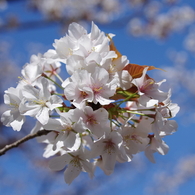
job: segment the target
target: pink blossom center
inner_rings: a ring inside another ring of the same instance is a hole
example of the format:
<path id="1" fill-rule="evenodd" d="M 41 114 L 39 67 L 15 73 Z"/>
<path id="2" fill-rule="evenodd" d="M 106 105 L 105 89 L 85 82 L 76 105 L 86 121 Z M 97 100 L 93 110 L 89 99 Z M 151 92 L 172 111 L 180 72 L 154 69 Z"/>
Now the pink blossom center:
<path id="1" fill-rule="evenodd" d="M 99 94 L 103 87 L 95 87 L 93 88 L 94 94 Z"/>
<path id="2" fill-rule="evenodd" d="M 96 119 L 95 119 L 93 115 L 89 116 L 87 116 L 87 118 L 86 122 L 92 125 L 97 124 L 98 124 Z"/>
<path id="3" fill-rule="evenodd" d="M 54 68 L 50 63 L 50 66 L 51 70 L 46 70 L 45 72 L 49 74 L 49 78 L 50 77 L 57 74 L 56 72 L 58 69 L 58 67 Z"/>
<path id="4" fill-rule="evenodd" d="M 80 97 L 82 97 L 84 99 L 89 95 L 85 92 L 84 91 L 80 91 Z"/>
<path id="5" fill-rule="evenodd" d="M 143 94 L 144 93 L 152 88 L 152 86 L 154 83 L 155 82 L 151 79 L 147 79 L 149 80 L 146 80 L 142 86 L 141 85 L 140 90 Z"/>
<path id="6" fill-rule="evenodd" d="M 142 143 L 138 138 L 140 137 L 136 135 L 132 135 L 131 138 L 131 140 L 135 141 L 137 143 L 143 144 Z"/>
<path id="7" fill-rule="evenodd" d="M 105 145 L 105 150 L 108 151 L 106 152 L 110 154 L 113 153 L 114 149 L 115 151 L 115 142 L 114 144 L 110 138 L 109 140 L 107 140 L 103 142 Z"/>

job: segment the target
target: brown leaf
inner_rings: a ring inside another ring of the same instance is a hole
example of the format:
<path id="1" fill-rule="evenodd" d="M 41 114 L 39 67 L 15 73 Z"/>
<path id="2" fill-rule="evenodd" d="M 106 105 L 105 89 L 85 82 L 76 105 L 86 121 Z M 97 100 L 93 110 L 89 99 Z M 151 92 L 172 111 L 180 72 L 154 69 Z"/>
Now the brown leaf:
<path id="1" fill-rule="evenodd" d="M 117 49 L 114 44 L 114 42 L 110 36 L 108 34 L 108 38 L 110 39 L 110 49 L 111 51 L 115 51 L 116 55 L 117 53 L 117 58 L 116 59 L 122 56 L 122 55 Z"/>
<path id="2" fill-rule="evenodd" d="M 129 64 L 123 68 L 123 70 L 127 70 L 132 77 L 133 78 L 137 78 L 141 77 L 143 72 L 144 68 L 148 67 L 148 70 L 159 69 L 157 70 L 161 70 L 165 71 L 162 69 L 154 67 L 156 66 L 152 66 L 142 65 L 143 66 L 136 64 Z"/>

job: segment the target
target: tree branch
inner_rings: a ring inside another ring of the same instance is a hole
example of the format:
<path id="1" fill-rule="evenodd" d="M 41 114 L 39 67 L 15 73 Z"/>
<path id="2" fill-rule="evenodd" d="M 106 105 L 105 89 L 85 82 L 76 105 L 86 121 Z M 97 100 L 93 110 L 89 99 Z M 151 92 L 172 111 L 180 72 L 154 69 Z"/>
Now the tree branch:
<path id="1" fill-rule="evenodd" d="M 49 27 L 53 25 L 56 25 L 67 26 L 74 21 L 74 22 L 78 22 L 79 21 L 84 20 L 90 23 L 91 22 L 84 17 L 86 16 L 82 16 L 78 18 L 75 17 L 69 18 L 62 16 L 63 17 L 43 19 L 29 21 L 23 22 L 17 20 L 19 19 L 15 18 L 12 18 L 9 22 L 9 20 L 0 26 L 0 33 L 5 33 L 14 30 L 30 30 L 40 28 Z M 103 23 L 96 21 L 95 20 L 96 24 L 100 27 L 113 28 L 122 28 L 126 26 L 126 25 L 129 21 L 130 20 L 135 17 L 140 17 L 144 15 L 140 12 L 132 13 L 130 13 L 118 19 L 113 20 L 108 23 Z"/>
<path id="2" fill-rule="evenodd" d="M 44 130 L 40 130 L 42 131 L 39 131 L 33 134 L 30 134 L 26 136 L 19 140 L 18 140 L 15 142 L 11 144 L 7 145 L 3 148 L 0 150 L 0 156 L 4 155 L 7 151 L 15 147 L 18 147 L 18 145 L 22 144 L 22 143 L 34 138 L 37 137 L 44 135 L 46 135 L 50 132 L 52 131 Z"/>

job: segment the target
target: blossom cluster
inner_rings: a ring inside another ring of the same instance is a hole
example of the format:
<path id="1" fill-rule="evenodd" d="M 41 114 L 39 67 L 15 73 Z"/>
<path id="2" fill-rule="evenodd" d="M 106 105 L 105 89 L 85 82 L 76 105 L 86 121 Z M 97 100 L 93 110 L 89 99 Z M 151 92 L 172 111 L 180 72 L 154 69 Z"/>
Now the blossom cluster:
<path id="1" fill-rule="evenodd" d="M 111 0 L 107 1 L 103 0 L 94 0 L 90 1 L 84 0 L 73 0 L 75 1 L 69 0 L 30 0 L 30 3 L 33 8 L 35 8 L 41 13 L 45 16 L 51 19 L 55 19 L 64 18 L 69 21 L 77 19 L 77 20 L 82 19 L 90 21 L 90 20 L 94 20 L 102 23 L 106 23 L 110 21 L 117 14 L 121 13 L 123 8 L 122 8 L 120 0 Z M 124 1 L 123 3 L 127 4 L 128 3 Z"/>
<path id="2" fill-rule="evenodd" d="M 128 28 L 129 31 L 132 35 L 136 36 L 140 36 L 149 35 L 149 36 L 157 38 L 157 39 L 164 38 L 173 33 L 182 31 L 190 26 L 194 23 L 195 19 L 195 11 L 191 7 L 186 5 L 184 6 L 176 7 L 176 6 L 166 12 L 162 8 L 162 6 L 160 2 L 156 2 L 151 3 L 146 7 L 145 12 L 145 19 L 144 19 L 140 17 L 135 17 L 129 21 Z"/>
<path id="3" fill-rule="evenodd" d="M 65 18 L 68 21 L 81 21 L 87 25 L 86 21 L 96 21 L 99 23 L 107 24 L 111 22 L 116 26 L 121 25 L 121 23 L 128 24 L 127 26 L 129 33 L 135 36 L 148 36 L 159 39 L 165 38 L 171 34 L 176 32 L 183 31 L 183 29 L 186 29 L 194 23 L 195 19 L 195 12 L 193 8 L 188 5 L 184 5 L 180 4 L 178 0 L 165 0 L 161 1 L 149 0 L 108 0 L 110 1 L 102 0 L 96 0 L 90 1 L 82 0 L 82 4 L 80 0 L 73 0 L 75 1 L 67 0 L 30 0 L 30 5 L 41 13 L 48 18 L 57 20 Z M 67 27 L 63 20 L 60 22 L 63 23 L 63 27 Z"/>
<path id="4" fill-rule="evenodd" d="M 2 114 L 1 120 L 5 126 L 10 126 L 16 131 L 20 131 L 27 115 L 36 119 L 36 123 L 31 132 L 36 132 L 44 130 L 49 130 L 48 134 L 40 137 L 38 141 L 47 144 L 43 156 L 47 158 L 56 155 L 49 163 L 49 167 L 53 170 L 61 170 L 65 168 L 64 174 L 65 182 L 69 184 L 82 172 L 86 172 L 92 177 L 97 166 L 101 168 L 107 176 L 113 172 L 116 163 L 130 162 L 137 153 L 144 152 L 146 156 L 151 162 L 155 162 L 153 154 L 156 152 L 164 156 L 168 151 L 169 147 L 163 140 L 165 136 L 170 135 L 177 130 L 177 124 L 175 120 L 169 120 L 175 117 L 179 110 L 179 106 L 171 101 L 171 90 L 164 92 L 159 89 L 164 80 L 157 82 L 147 74 L 149 70 L 158 69 L 153 66 L 142 66 L 130 63 L 126 56 L 121 54 L 116 48 L 113 41 L 114 34 L 105 34 L 92 22 L 91 32 L 88 34 L 87 30 L 77 23 L 73 23 L 69 25 L 68 32 L 65 36 L 55 41 L 53 45 L 54 49 L 50 49 L 45 53 L 32 56 L 29 63 L 24 66 L 21 72 L 22 76 L 16 88 L 12 87 L 5 91 L 4 101 L 10 108 Z M 60 77 L 60 71 L 64 67 L 70 76 L 67 78 Z"/>

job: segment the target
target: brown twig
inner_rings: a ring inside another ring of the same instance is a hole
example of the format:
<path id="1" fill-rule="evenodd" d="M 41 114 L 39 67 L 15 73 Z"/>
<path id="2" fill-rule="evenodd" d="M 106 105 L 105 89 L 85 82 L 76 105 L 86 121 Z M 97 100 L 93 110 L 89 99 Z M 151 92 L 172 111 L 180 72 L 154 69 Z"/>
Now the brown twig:
<path id="1" fill-rule="evenodd" d="M 30 134 L 11 144 L 7 145 L 3 148 L 0 150 L 0 156 L 4 155 L 7 151 L 15 147 L 19 147 L 17 146 L 27 141 L 36 137 L 43 136 L 41 135 L 46 135 L 50 132 L 52 131 L 44 130 L 42 130 L 35 133 L 31 134 Z"/>

